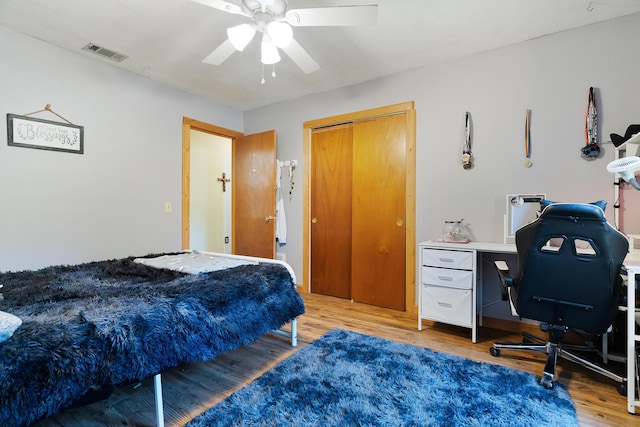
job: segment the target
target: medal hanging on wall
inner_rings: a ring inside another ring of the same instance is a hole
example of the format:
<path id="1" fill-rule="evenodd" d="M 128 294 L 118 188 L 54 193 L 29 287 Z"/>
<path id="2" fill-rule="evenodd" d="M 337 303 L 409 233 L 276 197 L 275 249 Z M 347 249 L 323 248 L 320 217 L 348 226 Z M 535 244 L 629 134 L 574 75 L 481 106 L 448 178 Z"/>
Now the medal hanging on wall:
<path id="1" fill-rule="evenodd" d="M 586 145 L 581 148 L 581 156 L 587 160 L 594 160 L 600 155 L 600 148 L 597 142 L 597 133 L 598 119 L 596 102 L 595 97 L 595 89 L 591 86 L 589 90 L 585 124 L 585 133 Z"/>
<path id="2" fill-rule="evenodd" d="M 465 140 L 463 149 L 463 153 L 461 158 L 462 164 L 464 169 L 471 169 L 473 166 L 473 161 L 471 149 L 470 121 L 470 113 L 466 111 L 465 118 Z"/>
<path id="3" fill-rule="evenodd" d="M 523 164 L 525 167 L 529 168 L 533 165 L 530 159 L 531 153 L 530 129 L 530 124 L 531 110 L 527 109 L 526 113 L 525 124 L 525 155 L 526 159 Z"/>
<path id="4" fill-rule="evenodd" d="M 289 199 L 291 202 L 293 193 L 295 183 L 294 180 L 294 174 L 297 162 L 295 161 L 291 161 L 289 168 L 289 179 L 290 183 L 289 190 Z"/>

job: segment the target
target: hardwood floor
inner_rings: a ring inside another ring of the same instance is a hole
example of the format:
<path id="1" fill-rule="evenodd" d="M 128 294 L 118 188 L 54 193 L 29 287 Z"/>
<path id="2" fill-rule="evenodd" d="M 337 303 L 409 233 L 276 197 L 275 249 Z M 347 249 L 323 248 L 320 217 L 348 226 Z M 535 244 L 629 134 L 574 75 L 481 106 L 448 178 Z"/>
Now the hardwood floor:
<path id="1" fill-rule="evenodd" d="M 213 405 L 259 376 L 275 364 L 334 328 L 342 328 L 441 351 L 484 362 L 497 363 L 538 375 L 542 372 L 544 354 L 506 352 L 499 358 L 492 357 L 488 350 L 494 340 L 511 341 L 521 339 L 516 334 L 483 328 L 479 332 L 478 343 L 472 345 L 468 329 L 425 322 L 423 332 L 418 332 L 416 319 L 402 312 L 365 305 L 331 297 L 303 293 L 307 311 L 298 321 L 299 346 L 292 349 L 286 338 L 272 334 L 266 335 L 253 344 L 219 356 L 213 362 L 184 365 L 162 374 L 166 426 L 181 426 Z M 106 426 L 155 426 L 155 410 L 152 378 L 141 383 L 119 388 L 106 400 L 67 411 L 36 423 L 38 427 L 58 426 L 73 427 Z M 558 381 L 567 387 L 576 405 L 580 426 L 640 426 L 640 416 L 627 413 L 626 398 L 617 393 L 615 383 L 563 360 L 558 360 Z"/>

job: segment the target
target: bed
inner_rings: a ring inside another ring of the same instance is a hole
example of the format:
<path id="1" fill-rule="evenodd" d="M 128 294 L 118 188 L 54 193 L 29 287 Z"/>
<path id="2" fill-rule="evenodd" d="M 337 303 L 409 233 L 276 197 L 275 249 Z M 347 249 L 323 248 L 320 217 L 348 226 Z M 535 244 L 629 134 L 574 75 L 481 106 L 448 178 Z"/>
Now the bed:
<path id="1" fill-rule="evenodd" d="M 73 406 L 93 400 L 114 386 L 154 377 L 158 425 L 163 426 L 162 399 L 160 375 L 164 370 L 186 363 L 212 360 L 219 354 L 253 342 L 264 334 L 281 328 L 290 321 L 291 345 L 296 345 L 296 318 L 304 312 L 304 303 L 295 288 L 295 276 L 288 265 L 280 261 L 190 251 L 181 253 L 152 255 L 86 263 L 72 266 L 54 266 L 34 271 L 0 273 L 0 310 L 18 319 L 20 324 L 0 346 L 0 426 L 24 426 Z"/>

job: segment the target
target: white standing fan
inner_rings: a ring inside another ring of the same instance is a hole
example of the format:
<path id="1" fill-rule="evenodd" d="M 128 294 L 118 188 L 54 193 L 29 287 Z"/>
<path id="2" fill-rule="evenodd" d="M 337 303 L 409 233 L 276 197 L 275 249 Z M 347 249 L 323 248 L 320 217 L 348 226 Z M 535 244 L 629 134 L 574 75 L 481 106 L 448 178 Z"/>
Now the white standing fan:
<path id="1" fill-rule="evenodd" d="M 640 185 L 637 181 L 635 177 L 635 171 L 640 169 L 640 157 L 634 156 L 629 156 L 618 159 L 611 162 L 607 165 L 607 170 L 611 173 L 618 173 L 624 181 L 631 183 L 635 189 L 640 190 Z"/>

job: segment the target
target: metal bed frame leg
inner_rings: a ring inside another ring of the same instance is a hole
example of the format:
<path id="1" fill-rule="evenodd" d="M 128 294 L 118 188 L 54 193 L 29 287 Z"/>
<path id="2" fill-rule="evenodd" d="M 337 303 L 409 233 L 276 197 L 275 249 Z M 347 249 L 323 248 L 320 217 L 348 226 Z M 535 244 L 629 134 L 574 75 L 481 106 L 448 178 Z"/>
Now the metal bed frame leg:
<path id="1" fill-rule="evenodd" d="M 296 347 L 297 345 L 297 318 L 296 318 L 291 321 L 291 343 L 292 347 Z"/>
<path id="2" fill-rule="evenodd" d="M 156 410 L 156 423 L 157 427 L 164 427 L 164 422 L 163 399 L 161 380 L 161 374 L 159 373 L 154 376 L 154 386 Z"/>
<path id="3" fill-rule="evenodd" d="M 297 346 L 297 318 L 290 320 L 291 324 L 291 328 L 290 333 L 287 333 L 287 332 L 280 329 L 276 329 L 269 331 L 272 333 L 291 338 L 290 339 L 291 344 L 292 348 Z"/>
<path id="4" fill-rule="evenodd" d="M 161 378 L 161 374 L 159 373 L 154 376 L 154 390 L 156 410 L 156 427 L 164 427 L 163 393 L 162 390 Z M 291 331 L 290 335 L 292 348 L 297 346 L 297 319 L 293 319 L 291 322 Z"/>

